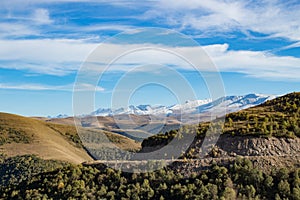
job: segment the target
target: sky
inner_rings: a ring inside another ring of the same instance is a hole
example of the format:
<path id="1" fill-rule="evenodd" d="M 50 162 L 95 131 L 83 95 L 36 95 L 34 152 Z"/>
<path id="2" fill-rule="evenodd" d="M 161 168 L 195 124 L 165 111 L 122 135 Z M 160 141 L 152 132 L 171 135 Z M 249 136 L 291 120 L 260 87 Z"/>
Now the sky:
<path id="1" fill-rule="evenodd" d="M 72 115 L 74 106 L 74 91 L 81 94 L 84 102 L 85 94 L 93 92 L 95 104 L 88 109 L 103 107 L 120 106 L 123 102 L 134 105 L 145 104 L 171 105 L 189 100 L 210 98 L 216 85 L 208 78 L 218 73 L 222 82 L 225 95 L 242 95 L 250 93 L 256 93 L 280 95 L 300 90 L 300 2 L 296 0 L 285 1 L 273 0 L 210 0 L 206 1 L 192 0 L 187 1 L 155 0 L 148 1 L 62 0 L 1 0 L 0 5 L 0 111 L 28 116 L 55 116 L 59 114 Z M 196 68 L 189 65 L 186 60 L 196 62 Z M 138 49 L 121 57 L 121 55 L 127 50 Z M 90 74 L 82 80 L 83 74 L 88 72 Z M 122 103 L 116 103 L 115 99 L 123 99 Z M 118 58 L 111 64 L 111 58 Z M 188 60 L 182 59 L 181 54 Z M 111 68 L 106 68 L 110 64 Z"/>

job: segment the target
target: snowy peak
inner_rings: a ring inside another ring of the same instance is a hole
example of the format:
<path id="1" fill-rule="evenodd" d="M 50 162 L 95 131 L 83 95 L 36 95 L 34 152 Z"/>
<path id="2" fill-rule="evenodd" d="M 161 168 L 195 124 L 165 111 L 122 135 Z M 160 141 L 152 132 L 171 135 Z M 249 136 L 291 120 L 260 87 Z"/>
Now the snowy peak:
<path id="1" fill-rule="evenodd" d="M 197 113 L 212 112 L 212 111 L 221 110 L 225 108 L 226 108 L 227 113 L 233 112 L 248 108 L 259 105 L 269 100 L 276 98 L 277 97 L 273 95 L 253 94 L 246 94 L 248 95 L 238 96 L 230 96 L 222 97 L 212 102 L 198 107 L 197 109 Z"/>
<path id="2" fill-rule="evenodd" d="M 69 117 L 68 115 L 64 114 L 60 114 L 56 116 L 47 116 L 47 118 L 54 118 L 61 119 Z"/>
<path id="3" fill-rule="evenodd" d="M 181 114 L 199 114 L 208 112 L 212 112 L 217 110 L 221 110 L 225 107 L 228 113 L 233 112 L 255 106 L 263 103 L 267 101 L 275 98 L 276 96 L 271 95 L 255 94 L 246 94 L 248 95 L 236 96 L 230 96 L 222 97 L 216 100 L 212 101 L 211 99 L 199 100 L 187 101 L 183 104 L 177 104 L 169 106 L 165 106 L 157 105 L 159 106 L 143 105 L 139 105 L 137 106 L 131 105 L 126 108 L 111 109 L 109 108 L 101 108 L 90 114 L 92 115 L 103 116 L 108 116 L 125 114 L 146 115 L 167 115 L 169 116 Z"/>
<path id="4" fill-rule="evenodd" d="M 182 112 L 187 113 L 194 112 L 197 107 L 204 104 L 211 102 L 211 100 L 196 100 L 192 101 L 188 101 L 184 104 L 177 104 L 170 106 L 165 106 L 159 105 L 155 106 L 147 105 L 141 105 L 135 106 L 131 105 L 126 108 L 111 109 L 109 108 L 105 109 L 101 108 L 92 113 L 91 114 L 91 115 L 102 116 L 108 116 L 126 114 L 147 115 L 168 115 L 174 113 L 180 113 Z"/>

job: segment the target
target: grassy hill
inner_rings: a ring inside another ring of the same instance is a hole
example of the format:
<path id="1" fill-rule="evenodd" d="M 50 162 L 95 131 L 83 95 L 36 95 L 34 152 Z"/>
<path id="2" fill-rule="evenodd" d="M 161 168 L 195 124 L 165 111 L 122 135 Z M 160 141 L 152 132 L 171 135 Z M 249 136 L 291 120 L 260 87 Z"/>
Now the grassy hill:
<path id="1" fill-rule="evenodd" d="M 277 137 L 294 138 L 300 136 L 300 92 L 296 93 L 292 93 L 269 101 L 261 105 L 244 110 L 226 115 L 225 122 L 222 126 L 222 135 L 241 136 L 268 137 Z M 148 147 L 163 146 L 167 144 L 178 134 L 179 130 L 173 130 L 163 134 L 159 134 L 148 138 L 143 141 L 142 146 L 144 148 Z M 191 133 L 196 135 L 200 140 L 204 136 L 212 122 L 207 122 L 196 125 L 189 125 L 181 127 L 180 131 L 188 135 L 189 129 Z"/>
<path id="2" fill-rule="evenodd" d="M 45 159 L 50 159 L 61 160 L 76 163 L 80 163 L 92 160 L 92 159 L 83 147 L 82 143 L 77 133 L 77 131 L 74 125 L 60 124 L 52 123 L 37 119 L 29 118 L 11 114 L 4 113 L 0 113 L 0 153 L 4 153 L 8 156 L 12 156 L 28 154 L 33 154 Z M 92 135 L 94 137 L 103 133 L 118 147 L 124 149 L 129 149 L 133 150 L 137 149 L 141 146 L 134 141 L 123 136 L 106 131 L 102 131 L 82 128 L 83 137 L 88 136 L 90 141 L 92 139 Z M 97 146 L 106 145 L 98 142 L 100 141 L 94 141 Z"/>
<path id="3" fill-rule="evenodd" d="M 0 134 L 1 142 L 0 151 L 8 156 L 12 156 L 28 154 L 34 154 L 45 159 L 52 159 L 63 160 L 75 163 L 80 163 L 87 160 L 91 160 L 90 156 L 87 154 L 81 146 L 80 141 L 77 140 L 75 135 L 76 133 L 74 128 L 70 126 L 58 126 L 35 119 L 4 113 L 0 113 Z"/>
<path id="4" fill-rule="evenodd" d="M 226 121 L 224 129 L 224 133 L 236 135 L 259 135 L 281 137 L 292 137 L 300 136 L 300 93 L 293 93 L 286 95 L 267 102 L 261 105 L 234 113 L 228 114 L 226 117 Z"/>

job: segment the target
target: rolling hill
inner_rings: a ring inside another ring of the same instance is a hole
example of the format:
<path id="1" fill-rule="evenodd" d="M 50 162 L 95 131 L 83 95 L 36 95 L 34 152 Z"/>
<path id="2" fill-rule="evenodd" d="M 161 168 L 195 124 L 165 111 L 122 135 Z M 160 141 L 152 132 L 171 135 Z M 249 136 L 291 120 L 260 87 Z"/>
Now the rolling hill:
<path id="1" fill-rule="evenodd" d="M 80 163 L 92 160 L 92 159 L 83 146 L 74 125 L 60 124 L 53 123 L 42 120 L 36 119 L 5 113 L 0 113 L 0 152 L 10 157 L 12 156 L 28 154 L 33 154 L 45 159 L 61 160 L 76 163 Z M 120 148 L 134 150 L 140 147 L 139 143 L 120 135 L 105 131 L 86 129 L 82 128 L 82 137 L 89 137 L 86 139 L 90 140 L 95 139 L 91 137 L 99 136 L 103 132 L 114 144 Z M 97 142 L 97 146 L 106 145 L 101 143 Z M 91 143 L 87 144 L 87 148 Z"/>
<path id="2" fill-rule="evenodd" d="M 54 124 L 46 123 L 42 121 L 5 113 L 0 113 L 0 120 L 1 142 L 0 151 L 8 156 L 12 156 L 28 154 L 33 154 L 37 155 L 42 158 L 46 159 L 50 159 L 63 160 L 75 163 L 80 163 L 87 160 L 91 160 L 90 156 L 85 152 L 83 148 L 79 145 L 80 143 L 72 141 L 70 137 L 66 136 L 68 133 L 73 136 L 72 127 L 67 126 L 63 126 L 57 127 Z M 63 136 L 62 133 L 67 133 Z"/>
<path id="3" fill-rule="evenodd" d="M 125 115 L 107 116 L 86 116 L 75 120 L 80 120 L 78 124 L 79 124 L 84 128 L 89 128 L 95 130 L 102 130 L 106 132 L 111 132 L 112 134 L 116 134 L 141 142 L 145 138 L 149 137 L 160 132 L 165 132 L 179 127 L 181 123 L 177 119 L 173 117 L 169 117 L 165 119 L 160 117 L 154 116 L 145 115 L 123 114 Z M 67 125 L 74 125 L 74 117 L 68 117 L 66 118 L 48 118 L 40 119 L 46 122 Z"/>

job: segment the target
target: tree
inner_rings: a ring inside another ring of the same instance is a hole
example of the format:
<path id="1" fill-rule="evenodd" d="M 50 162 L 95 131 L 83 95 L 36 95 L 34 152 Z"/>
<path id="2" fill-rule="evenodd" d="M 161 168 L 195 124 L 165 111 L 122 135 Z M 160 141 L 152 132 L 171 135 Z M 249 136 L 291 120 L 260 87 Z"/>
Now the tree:
<path id="1" fill-rule="evenodd" d="M 229 127 L 233 127 L 233 121 L 229 116 L 228 121 L 228 125 Z"/>
<path id="2" fill-rule="evenodd" d="M 278 189 L 280 196 L 284 198 L 288 198 L 290 195 L 290 185 L 287 180 L 281 180 L 278 185 Z"/>
<path id="3" fill-rule="evenodd" d="M 141 186 L 141 198 L 144 199 L 149 199 L 153 197 L 154 195 L 154 191 L 151 187 L 149 183 L 149 180 L 148 179 L 144 179 L 143 184 Z"/>
<path id="4" fill-rule="evenodd" d="M 230 200 L 228 199 L 232 200 L 230 199 L 236 199 L 236 191 L 232 188 L 226 187 L 221 197 L 222 200 L 228 200 L 226 199 Z"/>
<path id="5" fill-rule="evenodd" d="M 210 190 L 210 198 L 208 198 L 214 200 L 218 199 L 218 186 L 214 184 L 208 183 L 207 188 L 209 192 Z"/>
<path id="6" fill-rule="evenodd" d="M 293 190 L 292 196 L 293 200 L 300 200 L 300 188 L 298 187 L 294 187 Z"/>

